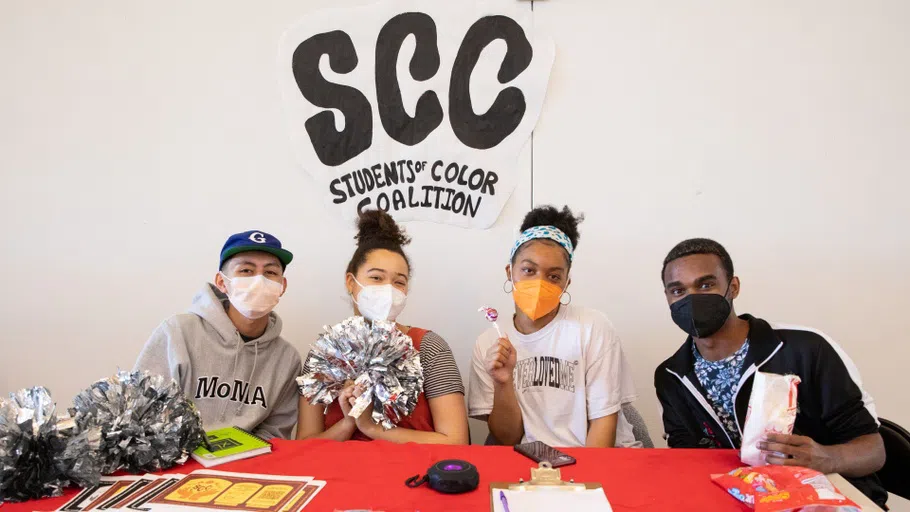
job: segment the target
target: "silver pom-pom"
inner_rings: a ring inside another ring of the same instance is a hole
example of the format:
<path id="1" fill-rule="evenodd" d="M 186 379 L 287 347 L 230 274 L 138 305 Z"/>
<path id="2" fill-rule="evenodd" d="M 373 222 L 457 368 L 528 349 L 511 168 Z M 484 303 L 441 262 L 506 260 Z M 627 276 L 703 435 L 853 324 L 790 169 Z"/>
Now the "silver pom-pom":
<path id="1" fill-rule="evenodd" d="M 413 346 L 411 338 L 400 332 L 394 322 L 375 321 L 371 323 L 360 317 L 352 317 L 330 328 L 326 327 L 326 333 L 322 334 L 314 345 L 306 362 L 308 373 L 297 378 L 300 393 L 314 405 L 318 403 L 328 406 L 337 399 L 347 381 L 355 381 L 364 391 L 358 401 L 364 407 L 372 403 L 372 420 L 386 429 L 391 429 L 404 417 L 412 413 L 417 404 L 418 397 L 423 388 L 423 377 L 419 353 Z M 352 412 L 356 414 L 356 405 Z"/>
<path id="2" fill-rule="evenodd" d="M 79 430 L 74 422 L 66 418 L 58 420 L 55 405 L 48 391 L 42 387 L 33 387 L 10 394 L 9 400 L 0 399 L 0 501 L 20 501 L 62 494 L 63 488 L 71 484 L 85 486 L 96 484 L 100 477 L 100 467 L 94 455 L 99 446 L 100 433 L 97 429 Z"/>
<path id="3" fill-rule="evenodd" d="M 190 454 L 202 441 L 204 435 L 199 414 L 193 403 L 186 399 L 175 381 L 143 372 L 119 372 L 114 376 L 98 381 L 75 397 L 70 414 L 80 429 L 99 428 L 101 433 L 101 447 L 98 454 L 104 474 L 110 474 L 122 469 L 134 473 L 160 471 L 185 462 Z"/>

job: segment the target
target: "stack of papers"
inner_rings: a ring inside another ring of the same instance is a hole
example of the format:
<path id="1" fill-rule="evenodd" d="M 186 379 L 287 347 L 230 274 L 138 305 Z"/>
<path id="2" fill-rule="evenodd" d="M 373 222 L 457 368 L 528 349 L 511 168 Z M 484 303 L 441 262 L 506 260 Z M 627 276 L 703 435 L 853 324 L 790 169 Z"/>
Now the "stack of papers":
<path id="1" fill-rule="evenodd" d="M 181 474 L 116 477 L 104 477 L 98 485 L 85 489 L 58 510 L 65 512 L 80 512 L 118 510 L 142 512 L 200 512 L 204 510 L 214 510 L 270 512 L 300 512 L 325 485 L 325 481 L 318 481 L 310 477 L 283 476 L 235 473 L 210 470 L 198 470 L 186 475 Z"/>

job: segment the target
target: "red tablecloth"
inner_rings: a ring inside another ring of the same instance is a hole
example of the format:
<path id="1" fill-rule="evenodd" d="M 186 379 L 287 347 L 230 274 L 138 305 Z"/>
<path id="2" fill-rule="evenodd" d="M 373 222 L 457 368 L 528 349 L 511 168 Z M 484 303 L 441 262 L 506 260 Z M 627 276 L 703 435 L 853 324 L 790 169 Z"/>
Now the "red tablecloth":
<path id="1" fill-rule="evenodd" d="M 214 469 L 227 471 L 308 476 L 329 482 L 306 508 L 304 512 L 370 508 L 385 511 L 490 511 L 490 482 L 527 480 L 534 463 L 507 447 L 416 445 L 397 445 L 381 441 L 340 443 L 326 440 L 286 441 L 276 440 L 272 454 L 218 466 Z M 615 511 L 749 511 L 710 480 L 710 474 L 725 472 L 741 465 L 735 450 L 597 449 L 564 449 L 578 460 L 577 464 L 561 468 L 563 480 L 601 483 Z M 403 485 L 406 479 L 419 473 L 423 474 L 435 461 L 458 457 L 478 466 L 481 478 L 479 489 L 460 495 L 442 495 L 425 487 L 410 489 Z M 63 497 L 1 506 L 0 512 L 26 512 L 55 510 L 76 493 L 74 488 Z M 192 461 L 170 472 L 187 473 L 202 467 Z"/>

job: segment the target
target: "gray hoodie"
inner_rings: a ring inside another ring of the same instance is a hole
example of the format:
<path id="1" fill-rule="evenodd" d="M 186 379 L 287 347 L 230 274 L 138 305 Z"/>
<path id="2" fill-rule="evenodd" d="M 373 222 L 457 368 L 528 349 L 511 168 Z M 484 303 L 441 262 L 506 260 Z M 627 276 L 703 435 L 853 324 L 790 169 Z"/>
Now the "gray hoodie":
<path id="1" fill-rule="evenodd" d="M 270 312 L 268 326 L 262 336 L 245 343 L 225 311 L 229 299 L 213 285 L 207 283 L 195 297 L 188 313 L 175 315 L 162 323 L 150 336 L 136 362 L 135 369 L 172 377 L 180 384 L 186 396 L 193 400 L 200 412 L 206 431 L 231 426 L 244 428 L 264 438 L 289 438 L 297 421 L 298 395 L 295 379 L 302 371 L 301 359 L 298 351 L 281 337 L 282 321 L 275 312 Z"/>

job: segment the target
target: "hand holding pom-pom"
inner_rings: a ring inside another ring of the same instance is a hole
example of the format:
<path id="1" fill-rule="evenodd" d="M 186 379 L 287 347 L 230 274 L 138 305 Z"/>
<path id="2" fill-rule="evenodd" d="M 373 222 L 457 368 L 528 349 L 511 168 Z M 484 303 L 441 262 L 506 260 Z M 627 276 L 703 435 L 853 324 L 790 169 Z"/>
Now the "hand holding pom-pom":
<path id="1" fill-rule="evenodd" d="M 417 404 L 418 396 L 423 388 L 423 379 L 419 353 L 414 347 L 410 338 L 398 330 L 394 322 L 377 321 L 370 323 L 361 317 L 352 317 L 331 328 L 317 340 L 306 362 L 308 373 L 297 378 L 300 393 L 312 404 L 320 403 L 328 406 L 338 398 L 348 381 L 354 381 L 359 393 L 349 414 L 360 418 L 359 412 L 372 410 L 370 417 L 373 423 L 381 425 L 386 430 L 394 427 L 402 418 L 411 414 Z M 348 409 L 342 404 L 343 411 Z"/>

